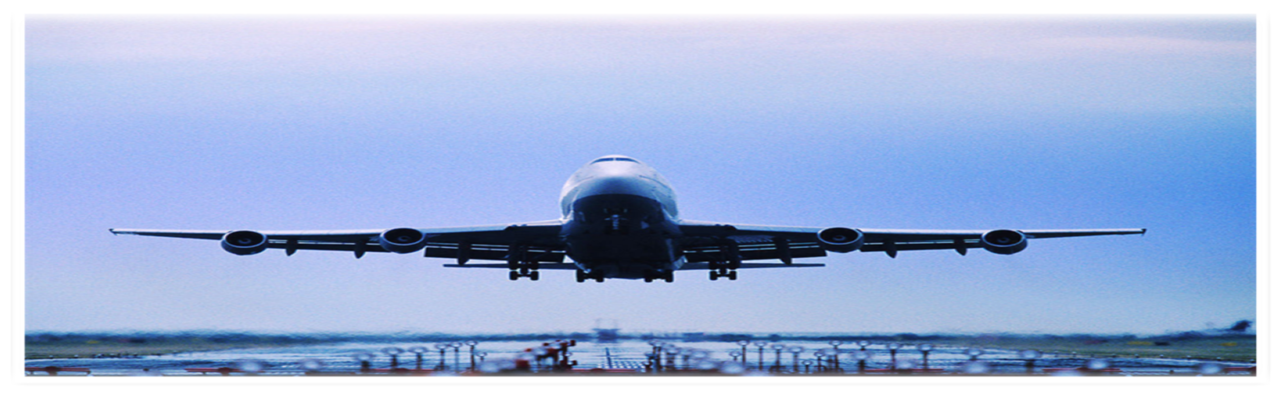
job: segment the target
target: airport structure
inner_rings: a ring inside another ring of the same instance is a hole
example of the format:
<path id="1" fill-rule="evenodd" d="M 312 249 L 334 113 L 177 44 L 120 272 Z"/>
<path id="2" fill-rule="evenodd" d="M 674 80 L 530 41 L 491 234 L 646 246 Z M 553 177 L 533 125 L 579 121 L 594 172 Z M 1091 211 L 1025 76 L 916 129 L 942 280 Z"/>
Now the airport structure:
<path id="1" fill-rule="evenodd" d="M 432 343 L 373 343 L 246 349 L 145 356 L 99 354 L 89 358 L 27 359 L 25 371 L 30 376 L 219 376 L 287 375 L 326 376 L 560 376 L 568 375 L 695 376 L 938 376 L 957 375 L 1078 376 L 1257 376 L 1257 363 L 1157 356 L 1145 357 L 1093 357 L 1062 353 L 1045 353 L 1035 350 L 988 349 L 890 341 L 794 340 L 775 341 L 757 340 L 680 343 L 656 340 L 630 340 L 599 342 L 580 342 L 573 338 L 541 341 L 452 341 Z"/>

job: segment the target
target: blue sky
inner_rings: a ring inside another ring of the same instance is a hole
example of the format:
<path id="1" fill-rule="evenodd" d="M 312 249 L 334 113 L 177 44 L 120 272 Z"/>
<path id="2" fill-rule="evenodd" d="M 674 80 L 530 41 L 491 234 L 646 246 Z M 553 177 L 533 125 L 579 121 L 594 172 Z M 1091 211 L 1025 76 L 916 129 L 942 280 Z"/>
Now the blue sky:
<path id="1" fill-rule="evenodd" d="M 26 191 L 25 321 L 27 330 L 188 329 L 474 332 L 583 331 L 598 318 L 617 319 L 625 331 L 697 331 L 1163 333 L 1256 318 L 1256 85 L 1254 20 L 1246 17 L 677 17 L 39 17 L 26 19 Z M 678 274 L 674 285 L 633 281 L 576 284 L 571 275 L 547 271 L 539 282 L 507 282 L 504 271 L 447 269 L 421 256 L 306 252 L 235 257 L 209 241 L 112 236 L 106 228 L 311 230 L 476 225 L 556 219 L 559 187 L 578 166 L 605 154 L 626 154 L 648 162 L 674 183 L 683 218 L 756 224 L 921 229 L 1150 228 L 1146 236 L 1041 240 L 1014 256 L 940 251 L 844 254 L 821 259 L 826 268 L 742 271 L 737 282 L 709 281 L 696 271 Z"/>

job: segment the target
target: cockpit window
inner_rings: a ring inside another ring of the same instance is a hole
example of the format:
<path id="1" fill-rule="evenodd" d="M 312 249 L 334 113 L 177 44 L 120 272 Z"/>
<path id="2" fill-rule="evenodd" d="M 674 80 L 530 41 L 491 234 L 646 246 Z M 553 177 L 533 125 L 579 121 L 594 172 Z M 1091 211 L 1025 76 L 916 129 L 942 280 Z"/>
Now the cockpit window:
<path id="1" fill-rule="evenodd" d="M 593 161 L 590 164 L 609 161 L 621 161 L 637 163 L 639 162 L 631 158 L 625 157 L 603 157 L 605 158 L 600 158 Z"/>

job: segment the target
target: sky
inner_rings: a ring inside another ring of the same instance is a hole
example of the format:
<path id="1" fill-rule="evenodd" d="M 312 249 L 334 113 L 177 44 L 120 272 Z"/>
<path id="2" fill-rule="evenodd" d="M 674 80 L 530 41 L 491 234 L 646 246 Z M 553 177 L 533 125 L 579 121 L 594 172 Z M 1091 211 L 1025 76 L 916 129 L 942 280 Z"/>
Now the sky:
<path id="1" fill-rule="evenodd" d="M 305 332 L 574 332 L 615 320 L 624 332 L 1069 333 L 1159 333 L 1221 327 L 1257 317 L 1256 42 L 1253 17 L 1212 16 L 1092 17 L 891 17 L 103 16 L 28 16 L 25 21 L 25 211 L 24 320 L 26 331 L 157 330 L 239 330 Z M 508 281 L 504 270 L 443 268 L 449 260 L 376 253 L 357 259 L 345 252 L 300 251 L 288 258 L 279 249 L 245 257 L 224 253 L 217 242 L 111 235 L 107 228 L 300 230 L 470 226 L 556 219 L 560 186 L 576 168 L 608 153 L 633 156 L 657 168 L 677 189 L 682 218 L 748 224 L 917 229 L 1041 229 L 1148 228 L 1147 235 L 1037 240 L 1016 256 L 938 251 L 832 254 L 823 268 L 743 270 L 736 281 L 709 281 L 702 271 L 678 272 L 674 284 L 624 280 L 576 283 L 569 271 L 544 271 L 540 281 Z"/>

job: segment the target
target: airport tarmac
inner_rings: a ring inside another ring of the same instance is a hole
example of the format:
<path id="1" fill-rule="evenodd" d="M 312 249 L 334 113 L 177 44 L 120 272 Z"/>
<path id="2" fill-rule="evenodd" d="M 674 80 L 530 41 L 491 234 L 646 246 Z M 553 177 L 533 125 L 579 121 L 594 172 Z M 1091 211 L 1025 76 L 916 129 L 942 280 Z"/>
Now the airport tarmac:
<path id="1" fill-rule="evenodd" d="M 979 352 L 963 347 L 924 347 L 907 345 L 891 350 L 887 343 L 872 342 L 863 349 L 856 343 L 840 343 L 838 351 L 827 341 L 790 340 L 777 343 L 748 343 L 745 360 L 740 356 L 743 347 L 733 342 L 658 342 L 659 361 L 654 361 L 655 347 L 647 340 L 624 340 L 615 342 L 576 341 L 567 351 L 571 367 L 555 368 L 557 361 L 565 360 L 558 354 L 549 354 L 539 361 L 534 354 L 546 343 L 559 348 L 556 341 L 490 341 L 475 343 L 474 365 L 471 347 L 464 343 L 441 350 L 436 342 L 357 342 L 286 347 L 225 350 L 123 358 L 25 360 L 28 375 L 49 375 L 50 369 L 60 376 L 104 376 L 381 375 L 648 375 L 667 376 L 690 375 L 982 375 L 1092 375 L 1137 376 L 1252 375 L 1257 364 L 1240 362 L 1211 362 L 1189 359 L 1133 358 L 1096 359 L 1023 351 L 988 349 Z M 858 357 L 867 357 L 861 368 Z M 394 368 L 391 353 L 397 353 Z"/>

